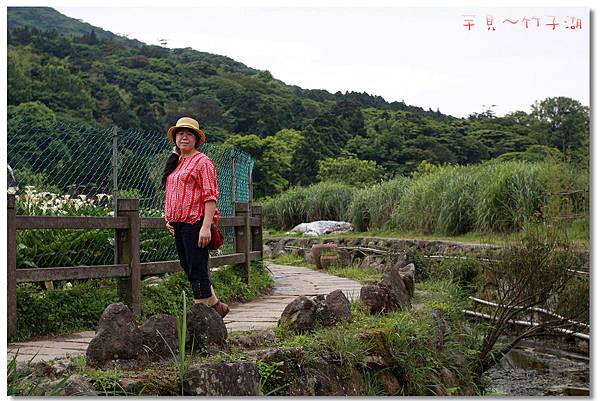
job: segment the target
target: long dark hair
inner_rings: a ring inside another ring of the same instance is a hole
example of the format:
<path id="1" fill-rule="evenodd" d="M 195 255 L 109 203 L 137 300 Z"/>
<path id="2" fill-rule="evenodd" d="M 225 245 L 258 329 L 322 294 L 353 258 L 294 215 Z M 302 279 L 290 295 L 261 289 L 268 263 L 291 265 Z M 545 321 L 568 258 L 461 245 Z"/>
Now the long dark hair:
<path id="1" fill-rule="evenodd" d="M 179 148 L 175 146 L 173 151 L 167 160 L 164 168 L 162 180 L 162 184 L 166 187 L 166 182 L 167 178 L 176 168 L 179 162 L 180 152 Z"/>

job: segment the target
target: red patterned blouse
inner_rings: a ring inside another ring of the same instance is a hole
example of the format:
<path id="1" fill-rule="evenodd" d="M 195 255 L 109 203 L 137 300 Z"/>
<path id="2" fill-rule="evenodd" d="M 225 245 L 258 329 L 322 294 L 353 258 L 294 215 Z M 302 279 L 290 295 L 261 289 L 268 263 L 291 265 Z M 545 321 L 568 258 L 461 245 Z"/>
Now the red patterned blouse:
<path id="1" fill-rule="evenodd" d="M 168 176 L 166 181 L 165 202 L 165 220 L 168 222 L 183 222 L 192 224 L 199 220 L 204 214 L 204 202 L 211 200 L 217 201 L 219 193 L 215 168 L 211 159 L 201 152 L 187 158 L 180 158 L 179 163 L 175 170 Z M 217 222 L 220 216 L 216 208 L 213 220 L 213 224 Z"/>

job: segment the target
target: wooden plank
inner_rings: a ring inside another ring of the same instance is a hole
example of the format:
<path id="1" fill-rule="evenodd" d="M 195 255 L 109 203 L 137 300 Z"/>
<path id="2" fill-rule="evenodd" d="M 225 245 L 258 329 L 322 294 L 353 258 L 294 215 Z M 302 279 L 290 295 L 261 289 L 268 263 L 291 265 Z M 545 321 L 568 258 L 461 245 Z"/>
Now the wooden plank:
<path id="1" fill-rule="evenodd" d="M 250 227 L 260 227 L 261 225 L 261 218 L 259 217 L 249 217 Z"/>
<path id="2" fill-rule="evenodd" d="M 73 267 L 34 268 L 30 269 L 17 269 L 16 274 L 16 279 L 17 283 L 28 282 L 38 282 L 54 280 L 92 279 L 116 277 L 126 277 L 129 273 L 129 265 L 121 264 L 116 265 L 85 266 Z"/>
<path id="3" fill-rule="evenodd" d="M 262 251 L 252 251 L 254 252 L 250 252 L 250 256 L 249 260 L 252 261 L 257 260 L 261 260 L 262 258 Z"/>
<path id="4" fill-rule="evenodd" d="M 141 218 L 141 229 L 166 229 L 165 224 L 165 219 L 158 217 L 148 217 L 144 218 Z M 243 217 L 221 217 L 217 224 L 219 228 L 240 226 L 244 226 L 245 223 Z"/>
<path id="5" fill-rule="evenodd" d="M 249 211 L 249 203 L 235 203 L 234 207 L 234 211 L 237 215 L 237 212 L 244 212 L 248 213 Z"/>
<path id="6" fill-rule="evenodd" d="M 175 260 L 171 261 L 151 262 L 141 263 L 141 274 L 145 276 L 149 275 L 167 273 L 171 272 L 182 271 L 179 260 Z M 243 253 L 232 254 L 212 257 L 209 258 L 209 268 L 212 269 L 221 266 L 238 264 L 244 262 L 245 258 Z"/>
<path id="7" fill-rule="evenodd" d="M 179 260 L 175 260 L 171 261 L 149 262 L 141 263 L 141 275 L 152 275 L 182 271 Z"/>
<path id="8" fill-rule="evenodd" d="M 236 264 L 243 263 L 245 259 L 245 255 L 242 253 L 234 253 L 234 254 L 212 257 L 209 260 L 209 267 L 212 268 L 225 265 L 232 265 Z"/>
<path id="9" fill-rule="evenodd" d="M 19 229 L 125 229 L 128 225 L 127 217 L 101 217 L 61 216 L 16 216 L 16 228 Z"/>

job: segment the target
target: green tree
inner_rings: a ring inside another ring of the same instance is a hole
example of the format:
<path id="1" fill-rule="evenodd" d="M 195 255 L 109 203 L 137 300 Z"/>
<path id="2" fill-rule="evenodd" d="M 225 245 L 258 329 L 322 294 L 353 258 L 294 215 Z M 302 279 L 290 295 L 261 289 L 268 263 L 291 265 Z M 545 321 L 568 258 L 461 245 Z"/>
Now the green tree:
<path id="1" fill-rule="evenodd" d="M 589 135 L 589 108 L 577 101 L 566 97 L 552 97 L 536 103 L 532 107 L 532 115 L 538 119 L 547 132 L 549 144 L 558 148 L 562 153 L 564 160 L 575 159 L 583 159 L 590 150 L 583 148 Z"/>
<path id="2" fill-rule="evenodd" d="M 319 161 L 319 171 L 317 177 L 320 181 L 331 181 L 344 183 L 356 187 L 367 187 L 379 182 L 385 177 L 385 172 L 382 167 L 377 165 L 376 161 L 359 159 L 354 155 L 348 155 L 335 158 L 329 158 Z"/>

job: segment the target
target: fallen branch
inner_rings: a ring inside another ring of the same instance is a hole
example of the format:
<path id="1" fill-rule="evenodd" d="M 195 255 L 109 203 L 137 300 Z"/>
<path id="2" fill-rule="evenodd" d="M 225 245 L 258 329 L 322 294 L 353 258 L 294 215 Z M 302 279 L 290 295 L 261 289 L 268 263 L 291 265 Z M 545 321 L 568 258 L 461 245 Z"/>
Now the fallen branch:
<path id="1" fill-rule="evenodd" d="M 585 323 L 572 320 L 566 318 L 554 312 L 544 309 L 537 307 L 531 307 L 526 309 L 528 310 L 540 313 L 557 318 L 574 325 L 588 329 L 590 329 L 590 325 Z M 477 303 L 489 306 L 497 307 L 499 306 L 505 308 L 505 306 L 495 303 L 481 299 L 470 296 L 469 295 L 469 299 Z"/>
<path id="2" fill-rule="evenodd" d="M 590 336 L 587 334 L 576 332 L 570 330 L 559 328 L 549 328 L 555 331 L 564 334 L 568 335 L 588 341 L 590 340 Z M 490 315 L 478 312 L 471 311 L 467 310 L 462 310 L 462 313 L 468 316 L 476 317 L 481 318 L 488 320 L 499 320 Z M 514 320 L 510 319 L 512 320 L 508 320 L 508 323 L 520 326 L 531 327 L 540 326 L 540 323 L 535 322 L 531 322 L 519 320 Z"/>

